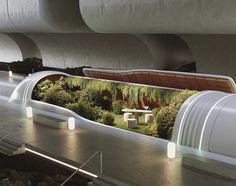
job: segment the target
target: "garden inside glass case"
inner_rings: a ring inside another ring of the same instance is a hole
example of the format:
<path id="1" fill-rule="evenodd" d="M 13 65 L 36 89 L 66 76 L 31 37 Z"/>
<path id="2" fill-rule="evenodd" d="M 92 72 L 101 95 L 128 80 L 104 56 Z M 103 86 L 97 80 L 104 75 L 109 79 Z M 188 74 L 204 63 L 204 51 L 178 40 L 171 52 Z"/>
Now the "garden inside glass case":
<path id="1" fill-rule="evenodd" d="M 33 99 L 60 106 L 68 109 L 87 119 L 103 124 L 131 131 L 155 137 L 166 139 L 171 139 L 174 123 L 178 112 L 183 103 L 191 96 L 198 91 L 178 90 L 134 84 L 102 80 L 80 77 L 64 77 L 66 76 L 56 77 L 49 76 L 42 80 L 35 86 L 32 97 Z"/>

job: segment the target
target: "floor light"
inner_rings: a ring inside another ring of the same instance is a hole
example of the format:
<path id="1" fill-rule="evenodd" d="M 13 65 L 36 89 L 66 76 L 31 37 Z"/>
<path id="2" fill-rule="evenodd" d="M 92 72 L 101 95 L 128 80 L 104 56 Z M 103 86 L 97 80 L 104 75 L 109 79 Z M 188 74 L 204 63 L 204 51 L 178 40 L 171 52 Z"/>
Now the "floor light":
<path id="1" fill-rule="evenodd" d="M 173 142 L 169 142 L 167 146 L 167 157 L 171 159 L 175 158 L 176 156 L 176 144 Z"/>
<path id="2" fill-rule="evenodd" d="M 8 74 L 9 74 L 9 78 L 12 78 L 13 74 L 12 71 L 9 71 Z"/>
<path id="3" fill-rule="evenodd" d="M 73 117 L 69 117 L 68 120 L 68 129 L 70 130 L 74 130 L 75 128 L 75 118 Z"/>
<path id="4" fill-rule="evenodd" d="M 33 114 L 32 107 L 28 107 L 27 106 L 26 111 L 27 118 L 32 118 L 33 116 Z"/>

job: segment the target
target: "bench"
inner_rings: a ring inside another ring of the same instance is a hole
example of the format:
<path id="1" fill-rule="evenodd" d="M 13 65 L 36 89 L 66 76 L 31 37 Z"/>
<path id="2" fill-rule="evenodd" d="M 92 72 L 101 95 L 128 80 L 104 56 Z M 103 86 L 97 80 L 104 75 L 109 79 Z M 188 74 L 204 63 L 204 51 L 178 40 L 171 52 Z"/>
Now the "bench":
<path id="1" fill-rule="evenodd" d="M 34 124 L 42 125 L 47 127 L 61 129 L 67 129 L 68 127 L 67 121 L 60 119 L 44 115 L 38 114 L 37 114 L 33 116 L 33 120 Z"/>

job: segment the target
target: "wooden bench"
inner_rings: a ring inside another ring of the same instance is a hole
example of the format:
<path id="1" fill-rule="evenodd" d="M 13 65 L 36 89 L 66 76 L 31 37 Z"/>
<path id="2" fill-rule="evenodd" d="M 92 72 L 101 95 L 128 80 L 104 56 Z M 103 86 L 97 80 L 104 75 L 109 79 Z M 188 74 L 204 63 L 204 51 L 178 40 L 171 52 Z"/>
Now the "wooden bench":
<path id="1" fill-rule="evenodd" d="M 38 114 L 37 114 L 33 116 L 33 120 L 34 124 L 42 125 L 47 127 L 61 129 L 67 129 L 68 127 L 67 121 L 60 119 L 49 116 Z"/>

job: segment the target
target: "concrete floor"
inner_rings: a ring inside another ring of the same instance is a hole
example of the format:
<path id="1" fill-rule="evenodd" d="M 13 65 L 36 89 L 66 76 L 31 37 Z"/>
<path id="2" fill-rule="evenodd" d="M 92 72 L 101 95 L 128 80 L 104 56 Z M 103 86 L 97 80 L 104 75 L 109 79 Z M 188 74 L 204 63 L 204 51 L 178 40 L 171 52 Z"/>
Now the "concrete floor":
<path id="1" fill-rule="evenodd" d="M 32 120 L 28 120 L 17 106 L 7 102 L 8 99 L 0 98 L 0 135 L 4 134 L 12 128 L 13 128 L 13 132 L 11 136 L 16 139 L 26 142 L 40 149 L 77 162 L 82 163 L 91 155 L 97 151 L 102 151 L 104 158 L 104 174 L 127 182 L 142 186 L 197 186 L 201 185 L 212 186 L 231 186 L 236 185 L 236 183 L 227 181 L 214 177 L 196 172 L 182 167 L 181 164 L 181 157 L 180 153 L 175 160 L 170 160 L 166 158 L 164 145 L 166 142 L 147 137 L 144 136 L 100 126 L 79 121 L 79 128 L 77 131 L 71 132 L 64 130 L 53 129 L 33 124 Z M 94 161 L 88 166 L 98 168 L 98 161 Z M 14 128 L 17 126 L 21 126 L 21 128 Z"/>

